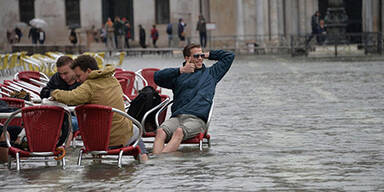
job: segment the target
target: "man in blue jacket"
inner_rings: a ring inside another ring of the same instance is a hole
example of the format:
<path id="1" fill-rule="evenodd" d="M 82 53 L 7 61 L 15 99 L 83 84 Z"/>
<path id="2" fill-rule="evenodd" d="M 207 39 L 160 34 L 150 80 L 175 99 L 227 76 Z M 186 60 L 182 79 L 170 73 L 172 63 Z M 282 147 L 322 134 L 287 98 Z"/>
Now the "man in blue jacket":
<path id="1" fill-rule="evenodd" d="M 163 123 L 157 130 L 153 150 L 154 154 L 173 152 L 177 150 L 181 142 L 194 137 L 201 132 L 205 132 L 206 128 L 206 123 L 212 103 L 217 83 L 220 81 L 229 69 L 234 59 L 235 55 L 231 52 L 220 50 L 216 50 L 203 53 L 201 46 L 194 44 L 189 44 L 184 48 L 183 53 L 185 61 L 182 67 L 178 68 L 168 68 L 155 72 L 154 77 L 155 83 L 160 86 L 165 88 L 172 89 L 174 97 L 174 102 L 171 109 L 172 113 L 171 118 Z M 217 62 L 210 67 L 205 67 L 203 61 L 205 58 L 211 60 L 217 60 Z M 163 144 L 168 141 L 166 146 Z"/>

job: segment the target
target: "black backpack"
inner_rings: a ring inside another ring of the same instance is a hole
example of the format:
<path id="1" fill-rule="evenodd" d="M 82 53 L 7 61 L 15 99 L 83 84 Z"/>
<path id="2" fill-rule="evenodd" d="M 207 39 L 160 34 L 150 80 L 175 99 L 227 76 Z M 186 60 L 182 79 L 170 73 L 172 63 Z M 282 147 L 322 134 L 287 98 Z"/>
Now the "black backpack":
<path id="1" fill-rule="evenodd" d="M 0 100 L 0 112 L 6 113 L 10 113 L 15 111 L 20 108 L 14 107 L 10 107 L 6 101 Z"/>
<path id="2" fill-rule="evenodd" d="M 131 102 L 128 112 L 128 114 L 137 120 L 141 122 L 142 119 L 145 113 L 154 107 L 161 103 L 161 99 L 160 95 L 156 92 L 154 88 L 150 86 L 147 86 L 140 90 L 138 96 L 134 98 Z M 147 118 L 145 125 L 144 129 L 145 128 L 146 132 L 150 132 L 155 130 L 156 127 L 155 122 L 155 116 L 156 112 L 152 112 Z"/>

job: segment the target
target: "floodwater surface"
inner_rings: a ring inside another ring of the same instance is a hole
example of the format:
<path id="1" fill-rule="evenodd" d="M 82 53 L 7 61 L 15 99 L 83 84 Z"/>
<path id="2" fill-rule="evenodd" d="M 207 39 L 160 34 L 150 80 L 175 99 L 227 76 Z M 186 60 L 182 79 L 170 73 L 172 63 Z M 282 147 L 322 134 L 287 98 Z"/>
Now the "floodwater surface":
<path id="1" fill-rule="evenodd" d="M 237 57 L 230 70 L 218 85 L 216 91 L 214 111 L 210 127 L 212 146 L 200 152 L 197 146 L 181 147 L 179 151 L 171 154 L 152 156 L 145 164 L 139 164 L 130 157 L 124 157 L 123 168 L 117 168 L 116 164 L 108 162 L 98 163 L 85 160 L 82 166 L 76 166 L 78 149 L 69 149 L 66 170 L 54 166 L 46 167 L 42 164 L 22 165 L 22 169 L 19 173 L 14 169 L 8 170 L 6 164 L 0 165 L 0 191 L 265 191 L 384 191 L 384 69 L 383 62 L 331 62 L 305 61 L 274 57 Z M 146 67 L 155 67 L 160 68 L 181 66 L 181 57 L 144 56 L 126 58 L 123 65 L 125 69 L 134 71 Z M 116 59 L 107 62 L 117 63 Z M 209 60 L 208 65 L 214 63 Z"/>

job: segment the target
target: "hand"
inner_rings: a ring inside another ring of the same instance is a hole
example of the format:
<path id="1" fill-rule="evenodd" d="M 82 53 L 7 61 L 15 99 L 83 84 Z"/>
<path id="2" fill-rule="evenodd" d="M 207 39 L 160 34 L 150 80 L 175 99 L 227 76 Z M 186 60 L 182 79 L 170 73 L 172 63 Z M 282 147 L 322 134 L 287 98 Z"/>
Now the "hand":
<path id="1" fill-rule="evenodd" d="M 209 52 L 205 52 L 204 55 L 205 53 L 204 59 L 208 59 L 209 57 Z"/>
<path id="2" fill-rule="evenodd" d="M 195 69 L 195 64 L 191 62 L 190 62 L 192 58 L 193 57 L 189 57 L 184 66 L 180 68 L 180 73 L 193 73 Z"/>

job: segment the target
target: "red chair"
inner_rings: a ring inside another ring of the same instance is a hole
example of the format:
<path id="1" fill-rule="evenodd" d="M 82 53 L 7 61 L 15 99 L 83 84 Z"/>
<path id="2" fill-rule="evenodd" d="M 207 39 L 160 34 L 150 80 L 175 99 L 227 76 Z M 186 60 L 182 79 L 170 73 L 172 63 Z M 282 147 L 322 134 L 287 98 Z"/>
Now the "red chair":
<path id="1" fill-rule="evenodd" d="M 2 89 L 6 88 L 8 90 L 11 92 L 15 91 L 19 91 L 23 90 L 29 93 L 31 98 L 31 100 L 41 100 L 40 96 L 39 95 L 38 91 L 33 91 L 19 83 L 11 80 L 4 80 L 3 82 Z"/>
<path id="2" fill-rule="evenodd" d="M 22 108 L 25 106 L 25 101 L 21 99 L 14 98 L 2 97 L 0 100 L 7 102 L 9 107 Z M 15 118 L 8 124 L 11 126 L 22 126 L 22 119 L 20 118 Z M 0 119 L 0 123 L 3 124 L 4 124 L 7 119 Z"/>
<path id="3" fill-rule="evenodd" d="M 80 131 L 78 130 L 73 133 L 72 142 L 72 146 L 74 147 L 79 146 L 83 146 L 82 140 L 81 138 Z M 127 111 L 130 105 L 131 99 L 130 101 L 129 97 L 124 94 L 123 95 L 124 103 L 125 107 L 125 111 Z"/>
<path id="4" fill-rule="evenodd" d="M 123 91 L 125 95 L 126 95 L 131 99 L 132 99 L 137 96 L 137 87 L 135 90 L 136 75 L 134 72 L 130 71 L 117 71 L 114 76 L 117 78 L 122 86 Z M 124 83 L 123 81 L 124 79 Z"/>
<path id="5" fill-rule="evenodd" d="M 120 68 L 115 68 L 115 72 L 124 71 L 124 69 Z"/>
<path id="6" fill-rule="evenodd" d="M 32 84 L 38 86 L 45 86 L 45 85 L 49 80 L 49 79 L 44 73 L 36 71 L 22 71 L 20 72 L 19 72 L 14 75 L 14 79 L 18 79 Z"/>
<path id="7" fill-rule="evenodd" d="M 161 87 L 158 86 L 154 81 L 154 74 L 155 72 L 161 70 L 157 68 L 144 68 L 139 70 L 136 73 L 144 79 L 143 82 L 146 85 L 152 86 L 157 92 L 161 93 Z"/>
<path id="8" fill-rule="evenodd" d="M 80 167 L 82 159 L 96 159 L 103 160 L 108 159 L 101 156 L 106 155 L 118 155 L 117 162 L 118 160 L 118 167 L 121 167 L 122 155 L 128 155 L 133 156 L 140 161 L 140 149 L 137 144 L 141 137 L 142 131 L 142 127 L 140 123 L 126 113 L 117 109 L 107 106 L 100 105 L 94 104 L 86 104 L 75 107 L 75 109 L 79 127 L 80 134 L 82 138 L 84 146 L 79 153 L 78 164 Z M 140 130 L 140 134 L 138 138 L 133 145 L 129 146 L 112 149 L 109 148 L 110 131 L 112 124 L 112 119 L 113 113 L 117 113 L 131 120 Z M 83 153 L 91 154 L 94 156 L 90 158 L 82 158 Z M 116 160 L 116 157 L 111 159 Z M 108 158 L 109 160 L 112 158 Z"/>
<path id="9" fill-rule="evenodd" d="M 210 139 L 210 135 L 208 134 L 208 130 L 210 123 L 211 118 L 214 106 L 214 101 L 213 101 L 209 112 L 208 119 L 206 125 L 207 127 L 205 132 L 204 133 L 200 133 L 196 136 L 193 138 L 186 140 L 182 141 L 181 145 L 182 144 L 198 144 L 201 152 L 203 149 L 203 144 L 208 144 L 208 148 L 209 147 L 211 146 Z M 156 119 L 159 119 L 164 111 L 167 110 L 168 106 L 174 102 L 172 101 L 171 101 L 162 106 L 161 108 L 156 114 Z M 154 137 L 156 136 L 155 132 L 153 133 L 148 134 L 148 137 Z M 161 125 L 162 122 L 158 121 L 156 121 L 156 125 L 158 128 L 160 124 Z M 148 143 L 153 143 L 153 139 L 152 141 L 145 141 Z M 145 121 L 144 117 L 143 120 L 144 121 Z M 143 116 L 146 117 L 146 116 L 147 115 Z"/>
<path id="10" fill-rule="evenodd" d="M 11 115 L 5 123 L 4 130 L 7 130 L 9 123 L 14 118 L 21 113 L 21 117 L 24 125 L 26 137 L 27 137 L 28 149 L 21 149 L 11 146 L 8 136 L 4 138 L 6 138 L 6 142 L 9 148 L 9 158 L 8 167 L 11 168 L 11 164 L 12 158 L 16 158 L 16 162 L 17 170 L 20 170 L 20 162 L 25 162 L 29 160 L 28 157 L 46 157 L 61 156 L 54 159 L 57 161 L 61 159 L 63 168 L 65 167 L 65 151 L 63 147 L 56 147 L 59 138 L 64 117 L 65 112 L 69 115 L 71 114 L 63 108 L 58 106 L 32 106 L 30 107 L 25 107 L 14 112 Z M 51 160 L 46 158 L 40 160 L 46 163 Z M 27 159 L 20 160 L 20 157 L 26 157 Z M 39 159 L 33 159 L 30 161 L 39 161 Z"/>

